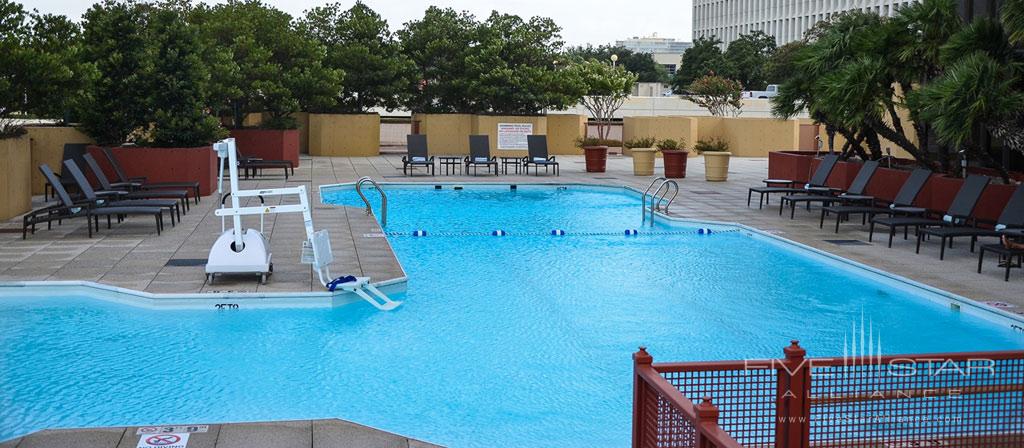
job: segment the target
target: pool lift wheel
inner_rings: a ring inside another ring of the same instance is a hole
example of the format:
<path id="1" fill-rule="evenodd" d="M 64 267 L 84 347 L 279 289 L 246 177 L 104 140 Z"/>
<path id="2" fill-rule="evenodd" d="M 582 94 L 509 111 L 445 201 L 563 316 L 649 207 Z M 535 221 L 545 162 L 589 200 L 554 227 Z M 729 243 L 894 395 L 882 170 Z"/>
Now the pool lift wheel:
<path id="1" fill-rule="evenodd" d="M 261 284 L 266 284 L 268 278 L 273 272 L 269 242 L 263 232 L 263 216 L 268 214 L 289 213 L 302 213 L 306 237 L 302 244 L 301 263 L 313 265 L 321 283 L 326 287 L 331 284 L 331 291 L 340 290 L 354 293 L 381 310 L 392 310 L 402 303 L 391 300 L 370 283 L 369 277 L 359 277 L 344 283 L 333 282 L 328 266 L 334 259 L 327 230 L 314 231 L 307 191 L 305 185 L 281 188 L 256 190 L 240 190 L 238 183 L 238 171 L 235 139 L 229 138 L 213 144 L 219 158 L 218 193 L 223 193 L 223 181 L 224 163 L 228 164 L 230 192 L 222 196 L 221 206 L 214 214 L 222 218 L 222 232 L 210 249 L 206 270 L 207 279 L 211 284 L 217 274 L 259 274 Z M 282 196 L 297 195 L 298 204 L 266 205 L 264 198 L 268 196 Z M 246 215 L 260 215 L 260 230 L 243 228 L 241 218 Z M 242 207 L 240 198 L 258 197 L 261 205 L 254 207 Z M 226 229 L 225 219 L 230 216 L 233 224 L 230 229 Z M 228 197 L 231 201 L 230 207 L 224 207 Z"/>

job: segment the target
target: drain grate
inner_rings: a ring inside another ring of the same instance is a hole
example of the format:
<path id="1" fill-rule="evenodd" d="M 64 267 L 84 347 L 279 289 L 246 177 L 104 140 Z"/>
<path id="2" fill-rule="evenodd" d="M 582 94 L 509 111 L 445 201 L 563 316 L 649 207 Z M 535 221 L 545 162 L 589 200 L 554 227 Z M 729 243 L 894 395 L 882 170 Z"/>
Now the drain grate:
<path id="1" fill-rule="evenodd" d="M 179 258 L 181 259 L 171 259 L 166 262 L 165 266 L 174 267 L 187 267 L 202 266 L 207 263 L 207 259 Z"/>
<path id="2" fill-rule="evenodd" d="M 691 193 L 703 195 L 718 195 L 722 193 L 718 191 L 702 190 L 692 190 Z"/>
<path id="3" fill-rule="evenodd" d="M 614 180 L 617 178 L 613 177 L 603 176 L 605 177 L 593 177 L 594 179 L 607 180 Z"/>
<path id="4" fill-rule="evenodd" d="M 22 233 L 22 229 L 18 228 L 0 228 L 0 234 L 4 233 L 8 233 L 15 234 Z"/>
<path id="5" fill-rule="evenodd" d="M 866 246 L 871 244 L 860 240 L 842 239 L 836 239 L 834 240 L 824 240 L 824 241 L 835 245 L 844 246 Z"/>

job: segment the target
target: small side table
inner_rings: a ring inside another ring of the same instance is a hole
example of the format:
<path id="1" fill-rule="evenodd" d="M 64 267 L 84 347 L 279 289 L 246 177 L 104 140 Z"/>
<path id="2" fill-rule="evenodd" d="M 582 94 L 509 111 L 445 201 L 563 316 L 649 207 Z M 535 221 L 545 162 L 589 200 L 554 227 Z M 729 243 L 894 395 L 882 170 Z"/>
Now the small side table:
<path id="1" fill-rule="evenodd" d="M 775 186 L 784 187 L 792 187 L 798 182 L 793 180 L 779 179 L 764 179 L 763 182 L 769 187 Z"/>
<path id="2" fill-rule="evenodd" d="M 502 169 L 504 174 L 508 174 L 508 166 L 510 165 L 514 167 L 515 174 L 519 174 L 522 166 L 522 157 L 508 157 L 504 156 L 500 158 Z"/>
<path id="3" fill-rule="evenodd" d="M 445 175 L 455 174 L 456 170 L 458 170 L 458 174 L 462 174 L 462 166 L 464 158 L 463 156 L 438 156 L 439 163 L 443 168 Z"/>

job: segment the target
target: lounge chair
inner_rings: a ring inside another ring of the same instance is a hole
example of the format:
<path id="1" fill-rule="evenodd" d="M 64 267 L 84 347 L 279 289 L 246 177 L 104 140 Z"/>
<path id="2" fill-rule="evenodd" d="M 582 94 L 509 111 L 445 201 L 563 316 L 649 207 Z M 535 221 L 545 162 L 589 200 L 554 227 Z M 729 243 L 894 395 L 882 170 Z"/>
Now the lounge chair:
<path id="1" fill-rule="evenodd" d="M 988 244 L 982 245 L 979 251 L 978 269 L 977 273 L 982 273 L 982 266 L 986 252 L 992 252 L 1000 255 L 1002 264 L 1001 266 L 1005 268 L 1004 281 L 1009 281 L 1010 269 L 1013 267 L 1018 267 L 1024 264 L 1024 249 L 1006 247 L 1001 243 L 996 244 Z M 1024 232 L 1016 231 L 1012 232 L 1013 237 L 1019 238 L 1024 237 Z"/>
<path id="2" fill-rule="evenodd" d="M 915 227 L 915 234 L 919 236 L 922 227 L 940 227 L 948 225 L 962 225 L 970 221 L 974 210 L 984 191 L 991 180 L 988 176 L 971 175 L 967 177 L 952 202 L 943 219 L 930 219 L 924 216 L 902 216 L 894 215 L 886 217 L 875 217 L 870 220 L 869 241 L 873 240 L 873 235 L 876 225 L 889 228 L 889 234 L 888 247 L 892 248 L 892 242 L 897 228 L 904 228 L 904 240 L 910 227 Z"/>
<path id="3" fill-rule="evenodd" d="M 780 205 L 780 216 L 786 203 L 790 203 L 791 215 L 791 219 L 794 218 L 796 203 L 806 203 L 809 209 L 811 203 L 815 202 L 819 202 L 826 206 L 836 202 L 846 203 L 871 201 L 875 198 L 864 194 L 869 183 L 876 171 L 879 165 L 879 161 L 868 161 L 861 167 L 848 190 L 838 195 L 826 194 L 802 194 L 788 195 L 781 198 Z"/>
<path id="4" fill-rule="evenodd" d="M 465 168 L 467 173 L 471 166 L 474 171 L 474 175 L 477 175 L 479 166 L 485 166 L 490 174 L 493 168 L 494 175 L 499 175 L 497 158 L 490 155 L 489 137 L 485 135 L 472 135 L 469 137 L 470 149 L 470 155 L 464 159 Z"/>
<path id="5" fill-rule="evenodd" d="M 909 177 L 904 183 L 889 207 L 878 207 L 873 205 L 874 201 L 868 205 L 834 205 L 821 208 L 821 219 L 818 227 L 823 227 L 825 216 L 835 214 L 836 218 L 835 232 L 838 233 L 841 220 L 849 219 L 849 215 L 862 215 L 862 224 L 866 224 L 868 220 L 879 214 L 890 215 L 894 214 L 913 215 L 921 215 L 925 213 L 926 209 L 912 206 L 914 202 L 931 175 L 931 170 L 920 168 L 912 171 Z"/>
<path id="6" fill-rule="evenodd" d="M 36 229 L 36 225 L 45 222 L 48 229 L 52 228 L 52 224 L 55 220 L 59 224 L 66 219 L 85 217 L 88 222 L 88 236 L 92 238 L 93 228 L 93 218 L 95 217 L 96 230 L 99 231 L 99 216 L 108 216 L 108 226 L 109 228 L 111 215 L 120 217 L 130 215 L 154 215 L 158 236 L 163 228 L 163 210 L 158 207 L 116 206 L 100 206 L 96 203 L 86 202 L 75 202 L 64 188 L 60 179 L 46 164 L 42 164 L 39 168 L 54 192 L 55 197 L 59 199 L 59 204 L 46 207 L 33 211 L 23 216 L 23 239 L 26 239 L 29 229 L 33 235 Z"/>
<path id="7" fill-rule="evenodd" d="M 112 168 L 116 177 L 116 182 L 123 184 L 138 184 L 137 189 L 144 190 L 183 189 L 187 189 L 192 190 L 195 203 L 199 203 L 201 195 L 200 192 L 200 183 L 195 181 L 148 182 L 146 176 L 134 177 L 129 178 L 118 160 L 109 147 L 102 147 L 102 151 Z"/>
<path id="8" fill-rule="evenodd" d="M 134 183 L 111 183 L 95 159 L 90 154 L 86 154 L 84 158 L 86 166 L 97 180 L 100 185 L 102 192 L 113 192 L 106 195 L 116 197 L 119 205 L 142 205 L 157 206 L 168 208 L 171 213 L 171 222 L 173 227 L 175 216 L 180 223 L 183 205 L 186 209 L 189 203 L 187 190 L 131 190 L 138 185 Z M 100 194 L 94 191 L 94 195 Z"/>
<path id="9" fill-rule="evenodd" d="M 82 193 L 82 197 L 77 202 L 82 203 L 88 203 L 100 207 L 155 207 L 163 210 L 167 210 L 171 218 L 172 227 L 175 223 L 175 214 L 177 213 L 180 221 L 180 210 L 178 200 L 174 199 L 144 199 L 127 197 L 128 193 L 121 191 L 109 190 L 95 191 L 82 171 L 73 160 L 64 160 L 65 170 L 69 172 L 75 181 L 78 188 Z M 108 229 L 110 226 L 110 220 L 108 214 Z M 163 227 L 161 219 L 161 228 Z"/>
<path id="10" fill-rule="evenodd" d="M 289 169 L 294 175 L 294 164 L 289 160 L 271 160 L 254 157 L 250 157 L 243 154 L 236 146 L 236 160 L 239 168 L 243 171 L 243 175 L 245 179 L 249 179 L 250 175 L 255 178 L 258 175 L 262 175 L 263 169 L 282 169 L 286 182 L 289 177 Z"/>
<path id="11" fill-rule="evenodd" d="M 924 228 L 918 234 L 916 252 L 919 253 L 922 239 L 927 236 L 940 238 L 940 260 L 944 260 L 944 254 L 947 244 L 951 247 L 954 239 L 958 237 L 971 237 L 970 249 L 973 253 L 978 237 L 999 237 L 1004 234 L 1003 230 L 1024 228 L 1024 184 L 1016 188 L 1000 215 L 993 229 L 985 229 L 977 227 L 951 226 L 936 228 Z"/>
<path id="12" fill-rule="evenodd" d="M 66 143 L 63 148 L 61 162 L 71 159 L 81 163 L 82 157 L 86 152 L 88 145 L 83 143 Z M 71 176 L 62 171 L 58 175 L 60 182 L 66 191 L 75 192 L 76 190 L 75 183 Z M 52 198 L 56 198 L 56 192 L 48 181 L 44 186 L 44 200 L 48 201 Z"/>
<path id="13" fill-rule="evenodd" d="M 549 156 L 546 135 L 527 135 L 528 151 L 528 156 L 524 158 L 523 163 L 525 173 L 528 174 L 530 165 L 534 166 L 535 171 L 535 175 L 539 175 L 539 168 L 543 166 L 547 174 L 549 167 L 552 167 L 555 175 L 559 176 L 559 165 L 554 156 Z"/>
<path id="14" fill-rule="evenodd" d="M 823 158 L 807 184 L 803 188 L 787 187 L 751 187 L 748 191 L 748 197 L 747 206 L 750 206 L 751 198 L 753 193 L 759 193 L 759 209 L 770 200 L 770 194 L 797 194 L 801 193 L 828 194 L 836 190 L 826 186 L 827 180 L 833 170 L 838 160 L 838 155 L 830 154 Z"/>
<path id="15" fill-rule="evenodd" d="M 427 140 L 427 136 L 423 134 L 407 134 L 407 148 L 408 154 L 402 158 L 403 166 L 403 174 L 408 176 L 410 170 L 418 166 L 426 167 L 432 177 L 436 172 L 434 156 L 429 155 Z"/>

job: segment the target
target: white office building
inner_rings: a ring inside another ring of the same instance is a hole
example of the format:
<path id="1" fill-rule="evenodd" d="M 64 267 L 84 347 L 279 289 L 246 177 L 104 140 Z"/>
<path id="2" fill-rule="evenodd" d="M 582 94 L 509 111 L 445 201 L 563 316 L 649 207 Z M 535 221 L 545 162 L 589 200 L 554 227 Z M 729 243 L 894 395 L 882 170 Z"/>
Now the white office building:
<path id="1" fill-rule="evenodd" d="M 692 42 L 679 41 L 672 38 L 662 38 L 655 33 L 650 36 L 642 37 L 634 37 L 622 40 L 618 40 L 614 43 L 616 47 L 622 47 L 637 53 L 646 53 L 651 54 L 656 63 L 660 64 L 666 68 L 670 75 L 674 74 L 680 63 L 682 55 L 686 50 L 692 46 Z"/>
<path id="2" fill-rule="evenodd" d="M 834 14 L 852 10 L 859 10 L 876 13 L 885 16 L 893 16 L 899 7 L 912 3 L 906 0 L 694 0 L 694 38 L 703 37 L 716 37 L 723 41 L 723 49 L 740 35 L 759 30 L 775 37 L 779 46 L 801 39 L 806 31 L 819 21 L 827 19 Z"/>

